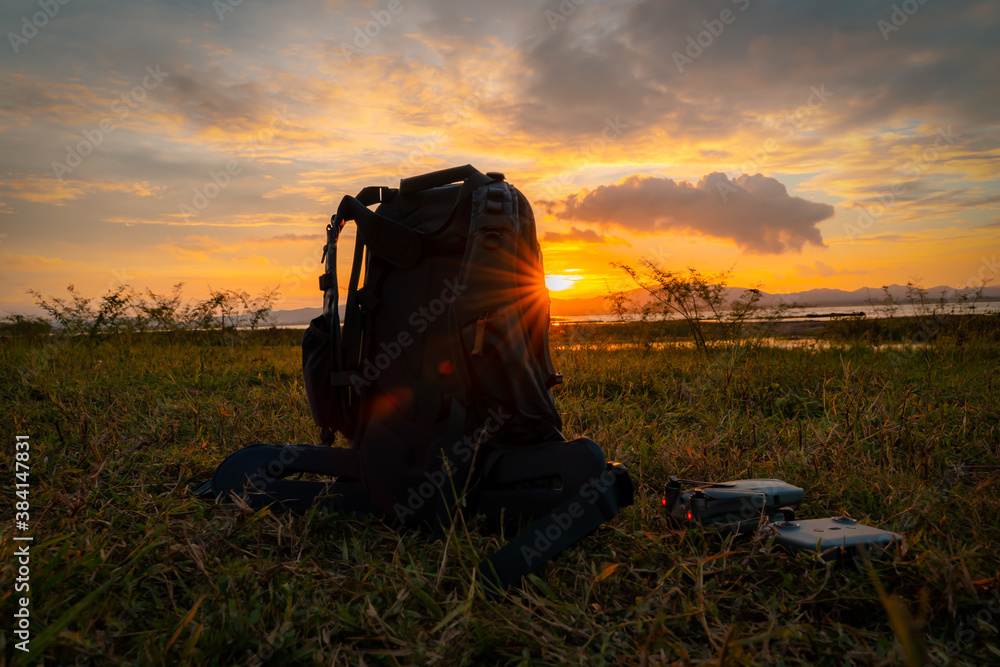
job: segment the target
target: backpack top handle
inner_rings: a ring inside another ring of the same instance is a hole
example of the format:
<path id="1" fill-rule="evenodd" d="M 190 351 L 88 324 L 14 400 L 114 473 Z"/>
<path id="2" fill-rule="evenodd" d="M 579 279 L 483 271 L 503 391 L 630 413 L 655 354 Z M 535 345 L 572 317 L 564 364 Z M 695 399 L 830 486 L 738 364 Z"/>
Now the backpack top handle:
<path id="1" fill-rule="evenodd" d="M 475 188 L 490 182 L 494 179 L 480 172 L 473 165 L 468 164 L 463 166 L 455 167 L 400 180 L 399 193 L 403 195 L 472 179 L 471 187 Z"/>
<path id="2" fill-rule="evenodd" d="M 461 183 L 455 196 L 456 204 L 470 197 L 475 190 L 492 182 L 505 180 L 503 174 L 496 172 L 491 172 L 484 174 L 471 165 L 467 164 L 400 180 L 399 190 L 400 200 L 400 213 L 404 215 L 411 213 L 420 207 L 421 203 L 420 193 L 436 188 L 450 185 L 454 183 Z"/>

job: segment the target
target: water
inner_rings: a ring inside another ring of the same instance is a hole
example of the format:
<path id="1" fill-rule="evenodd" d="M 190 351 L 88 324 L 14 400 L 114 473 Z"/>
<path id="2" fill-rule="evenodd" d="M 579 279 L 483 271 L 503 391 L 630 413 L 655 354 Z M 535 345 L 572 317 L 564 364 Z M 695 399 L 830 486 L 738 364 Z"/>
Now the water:
<path id="1" fill-rule="evenodd" d="M 869 319 L 888 316 L 884 306 L 856 305 L 854 306 L 819 306 L 791 309 L 785 312 L 781 319 L 783 321 L 827 321 L 862 313 Z M 579 322 L 599 323 L 620 321 L 614 314 L 604 315 L 555 316 L 551 318 L 553 324 L 563 324 Z M 1000 312 L 1000 303 L 996 302 L 979 303 L 973 312 L 977 314 L 996 313 Z M 899 306 L 894 315 L 902 317 L 914 315 L 914 308 L 907 304 Z M 642 318 L 637 314 L 629 314 L 625 316 L 626 321 L 638 321 Z M 950 314 L 952 305 L 956 307 L 956 314 L 960 312 L 955 303 L 945 305 L 945 313 Z M 711 321 L 715 318 L 704 317 L 703 321 Z M 665 319 L 680 319 L 679 315 Z"/>
<path id="2" fill-rule="evenodd" d="M 854 306 L 820 306 L 792 309 L 787 311 L 781 319 L 788 322 L 803 321 L 827 321 L 857 313 L 864 313 L 866 318 L 887 317 L 883 306 L 856 305 Z M 597 323 L 616 322 L 618 318 L 611 314 L 600 315 L 552 316 L 551 321 L 553 325 L 576 323 Z M 981 302 L 973 312 L 977 314 L 1000 313 L 1000 302 Z M 910 304 L 897 306 L 896 316 L 912 316 L 914 312 Z M 278 329 L 307 329 L 308 323 L 273 325 Z M 635 314 L 628 314 L 625 321 L 640 321 L 640 316 Z M 947 304 L 945 313 L 948 313 L 954 304 Z M 678 316 L 668 319 L 680 319 Z M 709 317 L 705 321 L 712 321 Z M 263 328 L 270 326 L 265 324 Z"/>
<path id="3" fill-rule="evenodd" d="M 651 348 L 659 350 L 679 347 L 690 348 L 696 347 L 694 341 L 688 340 L 676 340 L 672 341 L 659 341 L 644 343 L 614 342 L 551 344 L 551 348 L 556 351 L 608 350 L 607 351 Z M 836 344 L 828 340 L 813 338 L 786 338 L 764 337 L 754 342 L 762 346 L 784 349 L 803 349 L 810 350 L 829 349 Z M 926 343 L 885 343 L 870 346 L 875 351 L 914 349 L 924 347 Z"/>

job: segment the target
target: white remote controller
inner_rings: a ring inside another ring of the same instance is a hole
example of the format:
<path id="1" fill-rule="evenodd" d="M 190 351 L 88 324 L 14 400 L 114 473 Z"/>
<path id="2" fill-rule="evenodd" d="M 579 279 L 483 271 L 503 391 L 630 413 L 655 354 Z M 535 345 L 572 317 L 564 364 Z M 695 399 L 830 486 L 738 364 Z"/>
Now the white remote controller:
<path id="1" fill-rule="evenodd" d="M 896 533 L 864 525 L 849 517 L 842 516 L 833 518 L 789 521 L 779 521 L 767 524 L 766 529 L 774 533 L 776 543 L 796 551 L 807 551 L 818 552 L 824 560 L 831 560 L 839 556 L 850 554 L 858 558 L 858 546 L 863 544 L 872 559 L 876 560 L 895 550 L 901 550 L 903 543 L 903 536 Z"/>

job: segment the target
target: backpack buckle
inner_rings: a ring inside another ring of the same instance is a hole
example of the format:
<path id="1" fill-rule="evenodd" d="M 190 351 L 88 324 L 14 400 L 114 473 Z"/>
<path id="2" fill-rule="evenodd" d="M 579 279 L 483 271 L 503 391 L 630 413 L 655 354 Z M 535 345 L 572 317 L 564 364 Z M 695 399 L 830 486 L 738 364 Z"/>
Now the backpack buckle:
<path id="1" fill-rule="evenodd" d="M 487 192 L 486 211 L 489 213 L 499 213 L 503 211 L 503 205 L 505 200 L 505 196 L 507 192 L 505 186 L 500 183 L 492 183 L 487 186 Z"/>
<path id="2" fill-rule="evenodd" d="M 378 303 L 378 298 L 370 288 L 366 287 L 360 287 L 356 293 L 358 302 L 363 309 L 367 311 L 373 310 Z"/>

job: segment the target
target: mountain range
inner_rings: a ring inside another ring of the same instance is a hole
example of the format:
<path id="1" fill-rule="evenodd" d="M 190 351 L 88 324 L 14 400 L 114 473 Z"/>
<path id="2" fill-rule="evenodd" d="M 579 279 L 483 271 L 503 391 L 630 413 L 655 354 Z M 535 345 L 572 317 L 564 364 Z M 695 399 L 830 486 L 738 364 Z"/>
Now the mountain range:
<path id="1" fill-rule="evenodd" d="M 825 288 L 820 288 L 797 292 L 773 294 L 761 291 L 760 306 L 769 307 L 783 303 L 803 306 L 862 306 L 882 302 L 887 292 L 881 287 L 864 287 L 853 291 Z M 553 316 L 603 315 L 609 313 L 609 302 L 604 294 L 596 297 L 572 299 L 551 298 L 551 312 Z M 944 291 L 947 300 L 952 301 L 957 289 L 946 286 L 936 286 L 926 290 L 925 299 L 936 302 Z M 908 287 L 904 285 L 893 284 L 887 287 L 889 296 L 898 304 L 908 304 Z M 631 303 L 640 305 L 651 298 L 640 288 L 627 292 Z M 987 300 L 1000 299 L 1000 285 L 984 288 L 982 299 Z M 733 300 L 743 294 L 747 288 L 737 287 L 726 287 L 725 291 L 727 300 Z"/>
<path id="2" fill-rule="evenodd" d="M 885 298 L 886 294 L 882 287 L 871 288 L 865 287 L 852 291 L 824 288 L 781 294 L 772 294 L 762 291 L 761 305 L 766 307 L 784 303 L 793 303 L 803 306 L 864 306 L 872 302 L 879 303 Z M 566 299 L 551 298 L 551 312 L 553 316 L 565 317 L 609 314 L 609 302 L 604 294 L 595 297 Z M 304 325 L 323 311 L 320 307 L 273 311 L 268 324 L 279 325 Z M 888 293 L 897 304 L 908 304 L 908 288 L 904 285 L 893 284 L 888 287 Z M 937 301 L 943 292 L 950 301 L 957 289 L 946 286 L 937 286 L 927 289 L 926 300 Z M 1000 300 L 1000 285 L 984 288 L 983 300 Z M 643 297 L 649 298 L 642 289 L 636 289 L 627 293 L 633 303 L 643 303 Z M 738 298 L 748 288 L 726 287 L 725 291 L 728 299 Z M 344 307 L 341 303 L 341 315 Z"/>

